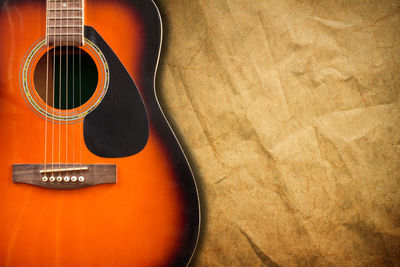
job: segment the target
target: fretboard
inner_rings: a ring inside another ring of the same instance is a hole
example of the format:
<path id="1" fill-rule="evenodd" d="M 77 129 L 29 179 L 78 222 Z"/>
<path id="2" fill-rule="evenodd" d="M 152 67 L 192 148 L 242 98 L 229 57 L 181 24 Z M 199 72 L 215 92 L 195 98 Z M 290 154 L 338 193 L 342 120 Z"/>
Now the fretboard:
<path id="1" fill-rule="evenodd" d="M 84 15 L 84 0 L 47 0 L 47 13 L 46 34 L 48 45 L 53 46 L 62 46 L 71 45 L 78 46 L 83 45 L 84 38 L 83 37 Z"/>

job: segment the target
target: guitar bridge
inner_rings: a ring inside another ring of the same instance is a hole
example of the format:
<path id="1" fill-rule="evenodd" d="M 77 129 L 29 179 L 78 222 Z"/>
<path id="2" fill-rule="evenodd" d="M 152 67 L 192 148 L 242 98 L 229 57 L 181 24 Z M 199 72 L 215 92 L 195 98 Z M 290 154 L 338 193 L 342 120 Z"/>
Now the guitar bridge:
<path id="1" fill-rule="evenodd" d="M 46 188 L 55 189 L 77 189 L 102 184 L 116 184 L 116 164 L 33 164 L 13 164 L 13 183 L 23 183 Z"/>

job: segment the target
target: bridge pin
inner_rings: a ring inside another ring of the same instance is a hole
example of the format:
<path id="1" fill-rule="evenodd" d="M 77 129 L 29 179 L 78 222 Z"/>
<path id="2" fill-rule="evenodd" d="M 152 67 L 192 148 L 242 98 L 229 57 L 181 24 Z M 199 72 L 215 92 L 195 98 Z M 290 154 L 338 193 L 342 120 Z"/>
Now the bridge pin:
<path id="1" fill-rule="evenodd" d="M 52 176 L 49 178 L 50 182 L 54 182 L 55 180 L 55 178 L 56 177 Z"/>
<path id="2" fill-rule="evenodd" d="M 43 176 L 42 179 L 43 182 L 47 182 L 49 180 L 47 176 Z"/>
<path id="3" fill-rule="evenodd" d="M 62 182 L 63 178 L 60 176 L 59 176 L 55 179 L 57 179 L 57 182 Z"/>
<path id="4" fill-rule="evenodd" d="M 64 178 L 64 182 L 68 182 L 67 183 L 70 181 L 70 177 L 69 176 L 65 176 Z"/>
<path id="5" fill-rule="evenodd" d="M 71 182 L 76 182 L 77 181 L 77 177 L 76 176 L 72 176 L 71 178 Z"/>
<path id="6" fill-rule="evenodd" d="M 80 182 L 84 182 L 85 178 L 83 176 L 79 176 L 78 181 Z"/>

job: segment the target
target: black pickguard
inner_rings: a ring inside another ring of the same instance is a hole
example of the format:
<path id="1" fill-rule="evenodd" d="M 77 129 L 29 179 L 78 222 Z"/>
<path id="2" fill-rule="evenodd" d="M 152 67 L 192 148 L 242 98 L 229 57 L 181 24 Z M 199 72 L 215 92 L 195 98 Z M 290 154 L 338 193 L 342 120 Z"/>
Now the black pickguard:
<path id="1" fill-rule="evenodd" d="M 130 156 L 139 152 L 144 148 L 147 142 L 149 134 L 149 125 L 148 116 L 141 96 L 134 82 L 129 74 L 116 55 L 94 28 L 85 25 L 85 37 L 99 47 L 105 57 L 108 64 L 110 74 L 110 78 L 108 90 L 104 98 L 97 108 L 86 116 L 84 120 L 84 138 L 87 148 L 93 153 L 100 157 L 113 158 L 125 157 Z"/>

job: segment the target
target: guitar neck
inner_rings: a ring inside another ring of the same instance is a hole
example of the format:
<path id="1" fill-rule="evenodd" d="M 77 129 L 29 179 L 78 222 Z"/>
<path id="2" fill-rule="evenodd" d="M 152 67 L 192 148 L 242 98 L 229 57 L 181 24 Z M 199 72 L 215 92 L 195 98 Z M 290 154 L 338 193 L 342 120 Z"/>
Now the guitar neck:
<path id="1" fill-rule="evenodd" d="M 81 46 L 84 42 L 84 0 L 48 0 L 46 5 L 47 11 L 46 36 L 48 45 L 53 46 Z"/>

